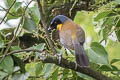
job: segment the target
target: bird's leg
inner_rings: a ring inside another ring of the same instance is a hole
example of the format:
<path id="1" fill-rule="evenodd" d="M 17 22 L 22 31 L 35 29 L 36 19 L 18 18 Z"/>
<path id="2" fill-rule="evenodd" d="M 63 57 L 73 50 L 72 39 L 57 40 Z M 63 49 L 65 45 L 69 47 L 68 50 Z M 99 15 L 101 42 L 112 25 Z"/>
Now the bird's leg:
<path id="1" fill-rule="evenodd" d="M 75 62 L 75 70 L 76 70 L 78 65 L 76 61 Z"/>
<path id="2" fill-rule="evenodd" d="M 75 62 L 75 70 L 76 70 L 78 65 L 76 61 Z M 68 51 L 70 51 L 73 56 L 75 54 L 70 50 Z"/>
<path id="3" fill-rule="evenodd" d="M 62 54 L 56 54 L 57 58 L 58 56 L 59 63 L 60 65 L 62 58 Z"/>
<path id="4" fill-rule="evenodd" d="M 76 61 L 75 62 L 75 70 L 76 70 L 78 65 Z M 72 55 L 74 55 L 74 51 L 73 53 L 72 50 L 69 50 Z"/>

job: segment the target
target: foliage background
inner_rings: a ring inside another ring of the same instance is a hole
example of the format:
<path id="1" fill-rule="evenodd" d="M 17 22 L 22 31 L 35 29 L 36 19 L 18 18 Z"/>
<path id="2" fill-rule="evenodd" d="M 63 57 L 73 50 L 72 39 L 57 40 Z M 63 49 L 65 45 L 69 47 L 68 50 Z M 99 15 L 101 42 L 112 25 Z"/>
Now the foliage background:
<path id="1" fill-rule="evenodd" d="M 88 54 L 91 61 L 91 68 L 96 70 L 97 71 L 102 73 L 107 76 L 108 76 L 114 80 L 119 80 L 120 78 L 120 56 L 119 52 L 120 46 L 119 40 L 120 41 L 119 35 L 120 36 L 120 24 L 119 25 L 120 20 L 119 15 L 120 17 L 120 9 L 116 7 L 120 4 L 120 0 L 111 1 L 106 4 L 101 3 L 103 2 L 107 0 L 96 0 L 94 5 L 97 6 L 100 2 L 102 5 L 98 8 L 93 11 L 89 11 L 81 10 L 83 11 L 78 11 L 74 19 L 75 23 L 79 24 L 85 31 L 86 35 L 86 40 L 85 47 L 86 51 Z M 8 46 L 12 41 L 12 45 L 10 45 L 10 49 L 6 52 L 9 53 L 13 51 L 25 49 L 38 49 L 42 51 L 46 51 L 51 54 L 52 54 L 51 50 L 49 48 L 48 44 L 43 27 L 39 23 L 40 17 L 38 7 L 36 1 L 34 1 L 34 6 L 28 6 L 27 10 L 26 7 L 29 4 L 30 0 L 29 0 L 25 2 L 24 1 L 20 2 L 18 0 L 10 10 L 2 24 L 0 26 L 4 28 L 6 25 L 10 28 L 0 30 L 0 57 L 2 58 L 4 55 Z M 5 57 L 3 61 L 0 65 L 0 79 L 4 79 L 17 80 L 15 79 L 24 80 L 36 80 L 45 79 L 50 80 L 48 79 L 56 80 L 61 79 L 65 80 L 69 79 L 73 80 L 94 80 L 94 79 L 86 75 L 73 71 L 72 70 L 59 67 L 54 64 L 50 64 L 42 63 L 42 62 L 38 60 L 41 53 L 35 52 L 24 52 L 22 53 L 13 55 Z M 49 4 L 50 5 L 44 5 L 47 3 L 43 0 L 41 0 L 43 8 L 45 8 L 45 13 L 49 19 L 47 20 L 48 24 L 52 18 L 57 14 L 60 12 L 56 13 L 52 13 L 47 10 L 50 9 L 50 8 L 61 3 L 66 3 L 71 1 L 73 0 L 57 0 L 48 0 Z M 104 33 L 104 29 L 106 29 L 105 25 L 113 26 L 118 27 L 116 31 L 118 31 L 119 32 L 116 36 L 115 31 L 113 33 L 111 28 L 110 28 L 109 32 L 112 32 L 112 33 L 109 37 L 107 33 Z M 1 12 L 6 12 L 14 0 L 6 0 L 4 1 L 5 5 L 5 9 L 2 7 L 0 7 Z M 55 47 L 57 48 L 57 52 L 60 53 L 66 53 L 64 48 L 59 44 L 59 41 L 55 41 Z M 69 53 L 69 57 L 65 54 L 63 54 L 63 57 L 71 61 L 74 61 L 74 55 L 70 54 Z M 106 11 L 111 11 L 111 14 L 115 14 L 113 15 L 107 15 Z M 18 27 L 20 22 L 20 27 L 17 32 L 16 34 L 17 25 Z M 100 30 L 103 31 L 103 35 L 100 35 Z M 115 21 L 111 19 L 111 17 L 115 17 Z M 113 24 L 110 24 L 112 23 L 106 20 L 112 20 Z M 80 0 L 75 0 L 74 3 L 75 3 Z M 1 22 L 3 18 L 1 14 Z M 14 22 L 17 18 L 18 22 Z M 11 25 L 15 23 L 19 23 L 14 25 Z M 15 35 L 16 39 L 14 41 L 14 37 Z M 47 8 L 45 7 L 49 6 L 51 7 Z M 55 3 L 53 4 L 52 5 L 52 1 Z M 105 22 L 107 24 L 102 24 Z M 101 39 L 103 41 L 100 43 Z M 50 35 L 52 36 L 54 33 Z M 99 60 L 99 56 L 101 57 Z M 96 17 L 99 16 L 100 14 L 100 17 Z M 97 51 L 93 50 L 96 49 Z M 106 61 L 108 60 L 109 62 Z"/>

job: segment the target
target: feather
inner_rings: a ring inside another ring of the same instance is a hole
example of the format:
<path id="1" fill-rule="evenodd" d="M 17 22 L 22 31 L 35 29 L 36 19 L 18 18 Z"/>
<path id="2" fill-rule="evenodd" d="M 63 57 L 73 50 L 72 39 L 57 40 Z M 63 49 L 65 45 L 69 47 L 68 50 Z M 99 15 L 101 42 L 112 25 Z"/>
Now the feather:
<path id="1" fill-rule="evenodd" d="M 72 41 L 75 51 L 75 55 L 77 64 L 79 64 L 81 66 L 89 66 L 89 63 L 88 56 L 87 56 L 83 47 L 79 42 L 77 39 L 76 39 L 72 40 Z"/>

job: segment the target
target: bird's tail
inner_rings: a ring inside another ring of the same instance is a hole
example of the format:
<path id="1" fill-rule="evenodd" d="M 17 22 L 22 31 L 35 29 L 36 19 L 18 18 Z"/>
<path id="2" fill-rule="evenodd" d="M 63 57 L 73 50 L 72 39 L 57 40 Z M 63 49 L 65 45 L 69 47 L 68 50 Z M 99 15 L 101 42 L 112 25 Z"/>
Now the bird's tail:
<path id="1" fill-rule="evenodd" d="M 87 56 L 83 47 L 79 42 L 75 40 L 74 42 L 73 40 L 73 43 L 75 51 L 75 55 L 77 64 L 79 64 L 79 65 L 84 67 L 89 66 L 89 63 L 88 56 Z"/>

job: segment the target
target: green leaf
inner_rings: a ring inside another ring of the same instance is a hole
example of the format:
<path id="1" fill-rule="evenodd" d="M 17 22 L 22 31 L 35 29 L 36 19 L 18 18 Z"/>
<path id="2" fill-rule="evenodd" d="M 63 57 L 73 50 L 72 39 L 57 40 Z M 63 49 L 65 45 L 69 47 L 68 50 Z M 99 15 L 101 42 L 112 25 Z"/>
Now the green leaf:
<path id="1" fill-rule="evenodd" d="M 14 1 L 15 0 L 6 0 L 6 4 L 8 8 L 11 6 Z"/>
<path id="2" fill-rule="evenodd" d="M 47 79 L 50 75 L 51 69 L 52 71 L 53 64 L 46 64 L 45 68 L 44 69 L 44 79 Z"/>
<path id="3" fill-rule="evenodd" d="M 119 30 L 115 31 L 118 41 L 120 42 L 120 30 L 118 29 Z"/>
<path id="4" fill-rule="evenodd" d="M 94 21 L 97 21 L 103 18 L 104 18 L 111 13 L 113 12 L 111 11 L 103 11 L 105 12 L 100 12 L 94 19 Z"/>
<path id="5" fill-rule="evenodd" d="M 57 66 L 56 70 L 52 73 L 52 80 L 58 80 L 58 75 L 59 77 L 58 72 L 59 68 Z"/>
<path id="6" fill-rule="evenodd" d="M 0 41 L 0 48 L 4 48 L 5 47 L 4 42 L 5 41 Z"/>
<path id="7" fill-rule="evenodd" d="M 118 71 L 119 70 L 116 66 L 112 65 L 111 66 L 113 71 Z"/>
<path id="8" fill-rule="evenodd" d="M 64 54 L 65 52 L 65 48 L 63 47 L 60 49 L 56 48 L 57 53 Z"/>
<path id="9" fill-rule="evenodd" d="M 39 50 L 42 51 L 45 49 L 45 43 L 41 43 L 37 45 L 32 48 L 37 49 Z M 41 54 L 42 53 L 36 52 L 35 53 L 37 59 Z"/>
<path id="10" fill-rule="evenodd" d="M 0 80 L 3 80 L 4 77 L 8 75 L 6 72 L 4 72 L 0 71 Z"/>
<path id="11" fill-rule="evenodd" d="M 38 7 L 34 6 L 34 7 L 29 8 L 32 19 L 33 20 L 34 20 L 36 24 L 38 24 L 40 20 L 40 15 Z"/>
<path id="12" fill-rule="evenodd" d="M 13 72 L 14 65 L 13 60 L 11 56 L 6 56 L 5 58 L 0 65 L 2 68 L 10 74 Z"/>
<path id="13" fill-rule="evenodd" d="M 42 72 L 44 65 L 41 63 L 37 63 L 35 66 L 35 72 L 36 76 L 39 76 Z"/>
<path id="14" fill-rule="evenodd" d="M 72 79 L 77 80 L 78 80 L 78 76 L 76 72 L 77 71 L 72 71 L 72 75 L 73 75 Z"/>
<path id="15" fill-rule="evenodd" d="M 24 75 L 23 73 L 21 74 L 22 73 L 17 73 L 12 76 L 12 80 L 27 80 L 29 76 L 29 73 L 27 71 Z"/>
<path id="16" fill-rule="evenodd" d="M 100 70 L 105 71 L 118 71 L 118 68 L 112 65 L 111 66 L 103 65 L 100 67 Z"/>
<path id="17" fill-rule="evenodd" d="M 16 19 L 20 17 L 20 14 L 18 17 L 17 15 L 15 16 L 8 14 L 7 17 L 6 22 L 11 19 Z"/>
<path id="18" fill-rule="evenodd" d="M 14 11 L 16 11 L 17 12 L 20 7 L 21 7 L 22 3 L 23 2 L 16 2 L 14 6 Z"/>
<path id="19" fill-rule="evenodd" d="M 13 7 L 10 9 L 10 11 L 9 11 L 11 14 L 8 14 L 7 17 L 6 21 L 10 20 L 10 19 L 16 19 L 22 16 L 21 15 L 23 14 L 23 8 L 21 6 L 22 5 L 22 2 L 16 2 Z M 12 14 L 12 15 L 11 15 Z"/>
<path id="20" fill-rule="evenodd" d="M 78 76 L 82 78 L 84 80 L 92 80 L 94 79 L 84 74 L 77 72 L 76 72 Z"/>
<path id="21" fill-rule="evenodd" d="M 29 75 L 35 76 L 35 69 L 36 71 L 35 66 L 36 64 L 33 62 L 29 63 L 25 65 L 26 72 L 27 71 L 31 74 Z"/>
<path id="22" fill-rule="evenodd" d="M 112 71 L 112 68 L 111 67 L 106 65 L 102 65 L 100 68 L 100 70 L 105 71 Z"/>
<path id="23" fill-rule="evenodd" d="M 27 71 L 31 74 L 29 75 L 36 76 L 40 76 L 42 74 L 43 76 L 43 72 L 44 64 L 42 63 L 36 63 L 30 62 L 32 63 L 26 64 L 25 69 L 26 67 L 26 71 Z"/>
<path id="24" fill-rule="evenodd" d="M 113 25 L 115 25 L 115 21 L 114 23 L 115 17 L 110 17 L 105 20 L 103 25 L 101 26 L 104 27 L 105 27 L 107 32 L 110 32 Z"/>
<path id="25" fill-rule="evenodd" d="M 101 27 L 100 36 L 101 40 L 105 40 L 105 44 L 107 42 L 109 34 L 110 33 L 112 28 L 115 24 L 116 22 L 115 21 L 116 17 L 111 17 L 104 19 L 104 21 Z"/>
<path id="26" fill-rule="evenodd" d="M 117 21 L 115 26 L 116 30 L 115 32 L 117 37 L 118 41 L 120 41 L 120 19 L 119 17 L 118 21 Z"/>
<path id="27" fill-rule="evenodd" d="M 21 7 L 22 9 L 22 2 L 16 2 L 10 10 L 9 12 L 15 14 Z M 17 15 L 17 14 L 16 13 L 16 15 Z"/>
<path id="28" fill-rule="evenodd" d="M 28 31 L 32 33 L 33 32 L 37 31 L 35 22 L 30 19 L 31 18 L 25 17 L 23 28 Z"/>
<path id="29" fill-rule="evenodd" d="M 120 27 L 120 19 L 119 17 L 117 22 L 116 20 L 116 24 L 115 27 Z"/>
<path id="30" fill-rule="evenodd" d="M 62 73 L 63 73 L 63 77 L 62 78 L 63 80 L 68 78 L 68 73 L 71 71 L 68 69 L 64 69 Z"/>
<path id="31" fill-rule="evenodd" d="M 41 43 L 39 44 L 33 47 L 35 48 L 33 49 L 37 49 L 43 51 L 45 46 L 45 43 Z"/>
<path id="32" fill-rule="evenodd" d="M 108 36 L 107 29 L 105 28 L 106 27 L 102 28 L 100 32 L 100 36 L 101 40 L 105 40 L 105 44 L 107 41 Z"/>
<path id="33" fill-rule="evenodd" d="M 20 71 L 23 73 L 25 73 L 25 65 L 23 61 L 18 57 L 13 55 L 12 57 L 13 57 L 15 64 L 15 65 L 20 67 Z"/>
<path id="34" fill-rule="evenodd" d="M 102 64 L 109 65 L 108 60 L 108 55 L 104 47 L 100 44 L 96 42 L 92 42 L 90 46 L 90 49 L 86 50 L 88 51 L 88 55 L 90 60 L 95 63 Z"/>
<path id="35" fill-rule="evenodd" d="M 120 61 L 120 59 L 112 59 L 110 63 L 111 64 L 115 63 Z"/>
<path id="36" fill-rule="evenodd" d="M 11 46 L 10 51 L 20 50 L 22 49 L 18 46 Z"/>

